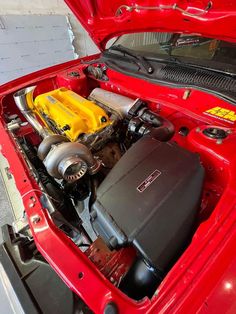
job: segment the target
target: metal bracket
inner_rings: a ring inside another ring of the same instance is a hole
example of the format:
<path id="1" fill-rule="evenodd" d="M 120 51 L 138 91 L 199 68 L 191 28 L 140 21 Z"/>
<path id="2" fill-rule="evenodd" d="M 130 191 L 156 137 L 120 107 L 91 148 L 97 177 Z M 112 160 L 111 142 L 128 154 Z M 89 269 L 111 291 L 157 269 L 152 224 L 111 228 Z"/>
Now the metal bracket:
<path id="1" fill-rule="evenodd" d="M 77 212 L 79 216 L 82 221 L 82 225 L 84 229 L 90 238 L 93 243 L 97 238 L 97 236 L 95 232 L 91 223 L 91 218 L 89 208 L 89 206 L 90 194 L 84 201 L 79 203 L 80 206 L 75 206 Z"/>

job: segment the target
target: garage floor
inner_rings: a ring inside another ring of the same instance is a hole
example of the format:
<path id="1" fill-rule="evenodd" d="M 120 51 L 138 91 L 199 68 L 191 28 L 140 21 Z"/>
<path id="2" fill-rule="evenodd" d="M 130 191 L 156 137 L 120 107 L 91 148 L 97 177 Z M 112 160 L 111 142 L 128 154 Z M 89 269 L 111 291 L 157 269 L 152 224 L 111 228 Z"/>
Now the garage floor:
<path id="1" fill-rule="evenodd" d="M 8 199 L 3 182 L 1 176 L 0 178 L 0 227 L 5 224 L 11 224 L 11 223 L 13 220 L 13 216 L 11 206 L 8 200 Z M 0 244 L 2 241 L 2 234 L 0 231 Z"/>

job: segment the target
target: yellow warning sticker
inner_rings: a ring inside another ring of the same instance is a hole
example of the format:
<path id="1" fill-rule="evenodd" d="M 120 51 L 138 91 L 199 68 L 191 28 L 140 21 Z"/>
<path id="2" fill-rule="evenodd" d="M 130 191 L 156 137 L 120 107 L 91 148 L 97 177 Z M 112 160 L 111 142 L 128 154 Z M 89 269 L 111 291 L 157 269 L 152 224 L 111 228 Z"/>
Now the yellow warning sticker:
<path id="1" fill-rule="evenodd" d="M 228 121 L 226 122 L 234 123 L 236 120 L 236 112 L 231 110 L 227 109 L 218 106 L 216 107 L 212 108 L 204 112 L 204 114 L 214 117 L 219 118 L 217 119 Z"/>

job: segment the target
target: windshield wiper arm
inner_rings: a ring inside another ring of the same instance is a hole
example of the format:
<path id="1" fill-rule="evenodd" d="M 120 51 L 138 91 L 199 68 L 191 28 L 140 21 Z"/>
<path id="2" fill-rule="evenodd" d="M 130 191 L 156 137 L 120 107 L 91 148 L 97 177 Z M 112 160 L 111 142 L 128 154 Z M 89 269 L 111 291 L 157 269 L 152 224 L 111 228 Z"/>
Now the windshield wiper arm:
<path id="1" fill-rule="evenodd" d="M 107 50 L 110 51 L 116 51 L 120 52 L 124 54 L 124 56 L 126 55 L 131 57 L 134 58 L 135 62 L 139 65 L 139 67 L 143 68 L 146 72 L 151 73 L 149 74 L 153 73 L 154 69 L 146 59 L 142 56 L 138 54 L 137 54 L 131 50 L 120 45 L 114 45 L 116 46 L 112 46 Z"/>

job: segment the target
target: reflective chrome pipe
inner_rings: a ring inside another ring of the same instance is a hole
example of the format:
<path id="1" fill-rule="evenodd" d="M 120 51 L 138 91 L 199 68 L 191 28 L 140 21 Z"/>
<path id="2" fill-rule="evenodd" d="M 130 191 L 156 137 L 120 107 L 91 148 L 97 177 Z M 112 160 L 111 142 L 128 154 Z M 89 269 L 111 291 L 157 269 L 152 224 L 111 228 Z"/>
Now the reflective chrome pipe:
<path id="1" fill-rule="evenodd" d="M 17 106 L 26 119 L 30 124 L 38 133 L 42 138 L 44 138 L 50 135 L 51 133 L 44 127 L 40 124 L 32 110 L 30 108 L 29 104 L 32 104 L 32 108 L 33 106 L 33 93 L 35 89 L 36 86 L 32 86 L 20 90 L 15 93 L 13 97 Z"/>

